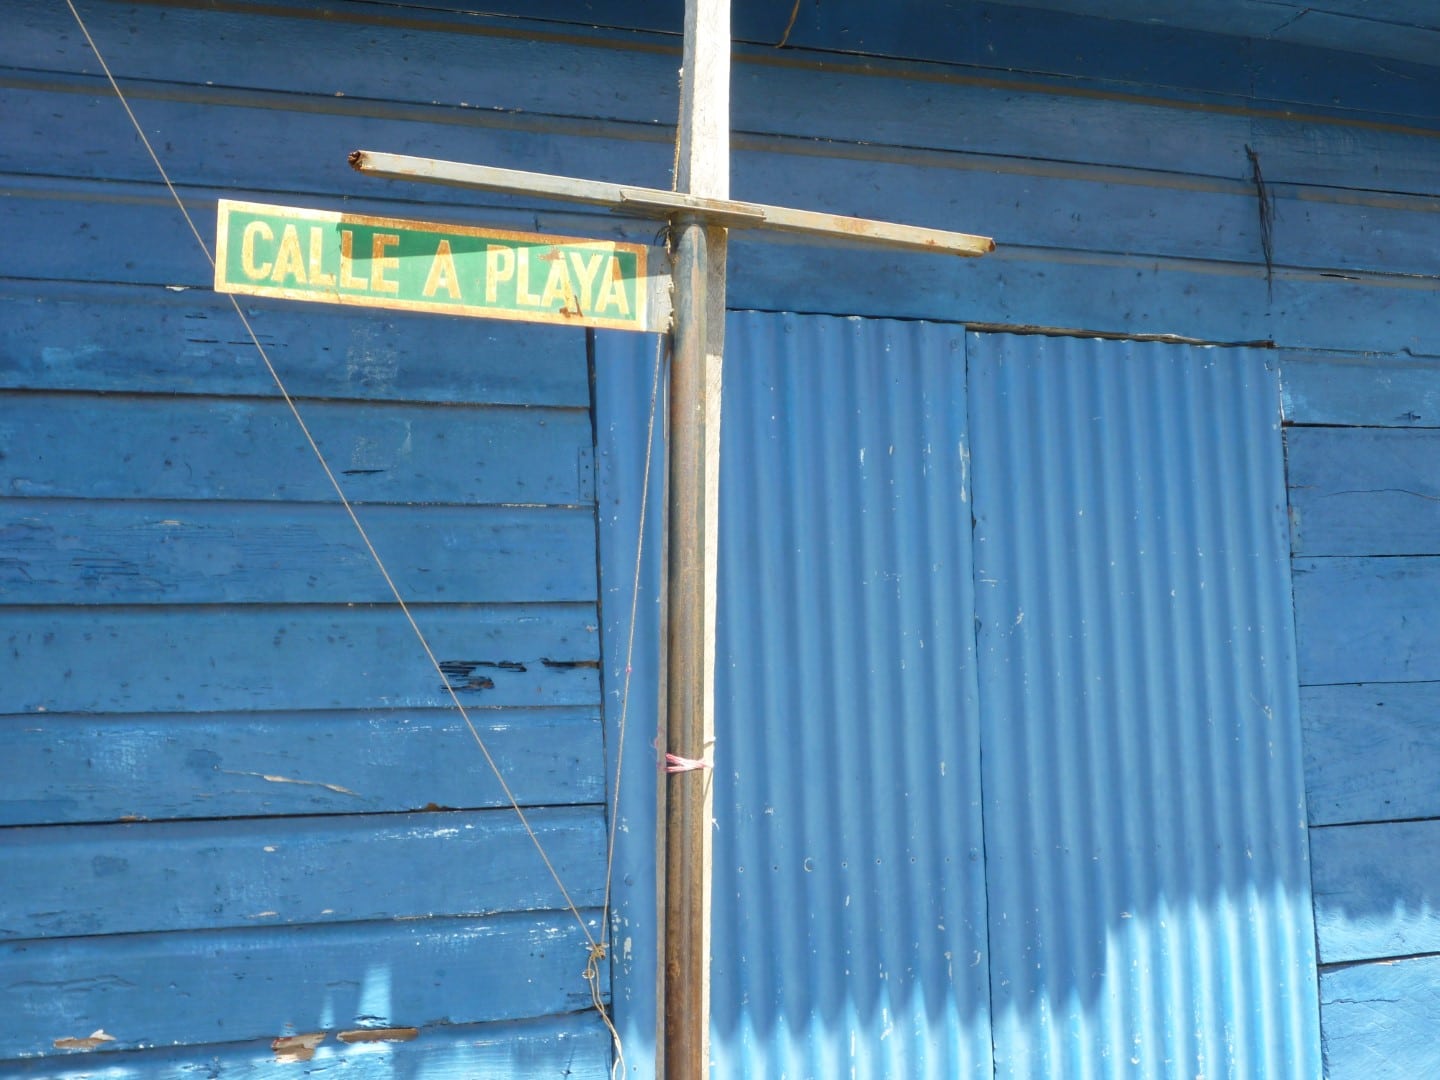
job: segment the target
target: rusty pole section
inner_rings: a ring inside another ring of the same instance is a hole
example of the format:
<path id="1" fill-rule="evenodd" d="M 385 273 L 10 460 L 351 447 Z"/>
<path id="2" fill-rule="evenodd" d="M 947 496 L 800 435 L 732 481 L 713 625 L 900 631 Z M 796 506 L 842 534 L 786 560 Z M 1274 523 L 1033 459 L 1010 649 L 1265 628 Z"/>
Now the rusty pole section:
<path id="1" fill-rule="evenodd" d="M 708 248 L 706 227 L 696 220 L 677 221 L 678 239 L 675 258 L 673 343 L 669 382 L 669 466 L 668 470 L 666 739 L 668 754 L 696 761 L 706 758 L 704 713 L 706 488 L 705 469 L 707 432 L 705 391 Z M 708 770 L 696 769 L 668 774 L 665 812 L 664 1075 L 671 1080 L 699 1080 L 708 1075 L 708 936 L 705 918 L 708 911 Z"/>

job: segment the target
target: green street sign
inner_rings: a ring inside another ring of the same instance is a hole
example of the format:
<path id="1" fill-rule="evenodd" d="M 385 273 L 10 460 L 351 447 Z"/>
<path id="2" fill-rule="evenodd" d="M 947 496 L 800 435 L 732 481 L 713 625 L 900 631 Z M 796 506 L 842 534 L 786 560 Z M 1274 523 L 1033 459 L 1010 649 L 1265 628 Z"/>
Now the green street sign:
<path id="1" fill-rule="evenodd" d="M 654 329 L 653 284 L 646 274 L 647 248 L 638 245 L 221 200 L 219 204 L 215 291 L 320 302 L 641 331 Z"/>

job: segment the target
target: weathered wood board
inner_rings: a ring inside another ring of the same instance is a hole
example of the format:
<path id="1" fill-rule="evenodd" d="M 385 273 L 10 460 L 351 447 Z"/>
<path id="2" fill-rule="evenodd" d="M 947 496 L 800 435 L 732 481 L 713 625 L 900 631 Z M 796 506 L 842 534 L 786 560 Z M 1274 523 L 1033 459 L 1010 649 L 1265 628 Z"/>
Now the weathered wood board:
<path id="1" fill-rule="evenodd" d="M 610 1080 L 610 1036 L 594 1014 L 572 1014 L 533 1020 L 459 1025 L 445 1023 L 424 1027 L 339 1029 L 207 1046 L 201 1055 L 192 1047 L 114 1052 L 101 1047 L 102 1058 L 76 1052 L 63 1057 L 6 1063 L 8 1075 L 66 1080 L 148 1080 L 160 1075 L 185 1080 L 293 1080 L 297 1077 L 355 1080 L 392 1080 L 397 1076 L 422 1076 L 428 1080 L 533 1080 L 537 1077 L 564 1077 L 568 1080 Z"/>
<path id="2" fill-rule="evenodd" d="M 338 504 L 291 506 L 270 504 L 9 500 L 0 505 L 0 535 L 7 539 L 0 565 L 0 596 L 5 604 L 154 604 L 393 603 L 393 594 L 354 525 Z M 469 603 L 586 602 L 595 599 L 592 510 L 373 506 L 356 509 L 370 541 L 406 603 Z"/>
<path id="3" fill-rule="evenodd" d="M 58 393 L 0 393 L 0 489 L 8 495 L 52 498 L 336 502 L 336 496 L 288 409 L 280 401 Z M 592 501 L 593 471 L 589 418 L 579 409 L 386 405 L 301 401 L 302 416 L 348 496 L 355 503 L 478 505 L 510 504 L 580 506 Z"/>
<path id="4" fill-rule="evenodd" d="M 1412 682 L 1440 680 L 1440 620 L 1416 615 L 1440 610 L 1440 556 L 1384 558 L 1295 558 L 1294 586 L 1301 683 L 1307 685 L 1373 682 Z"/>
<path id="5" fill-rule="evenodd" d="M 1341 428 L 1291 428 L 1286 434 L 1293 549 L 1297 555 L 1318 556 L 1440 555 L 1440 430 Z"/>
<path id="6" fill-rule="evenodd" d="M 1294 424 L 1411 428 L 1440 427 L 1440 360 L 1405 355 L 1381 356 L 1320 356 L 1282 350 L 1282 388 L 1286 420 Z"/>
<path id="7" fill-rule="evenodd" d="M 7 1059 L 55 1052 L 54 1040 L 86 1037 L 101 1029 L 111 1036 L 110 1050 L 173 1044 L 194 1046 L 328 1030 L 508 1020 L 578 1011 L 591 1005 L 590 992 L 580 975 L 588 948 L 578 925 L 568 912 L 519 912 L 482 918 L 443 918 L 276 928 L 70 938 L 0 945 L 6 980 L 0 988 L 0 1055 Z"/>
<path id="8" fill-rule="evenodd" d="M 274 817 L 298 814 L 364 814 L 509 806 L 508 801 L 456 709 L 441 709 L 173 714 L 33 714 L 0 718 L 0 741 L 5 746 L 6 782 L 0 790 L 0 826 L 202 818 Z M 522 805 L 553 806 L 599 803 L 605 798 L 598 703 L 588 708 L 475 708 L 469 717 Z"/>
<path id="9" fill-rule="evenodd" d="M 0 899 L 0 941 L 421 918 L 565 908 L 564 897 L 548 874 L 531 874 L 535 846 L 514 810 L 507 808 L 467 812 L 301 817 L 254 821 L 209 821 L 73 826 L 57 837 L 51 828 L 16 828 L 0 831 L 0 858 L 6 867 L 7 887 Z M 602 808 L 533 808 L 527 818 L 576 904 L 590 908 L 602 903 L 605 836 Z M 293 783 L 323 784 L 323 766 L 314 779 L 288 778 Z"/>
<path id="10" fill-rule="evenodd" d="M 0 636 L 0 684 L 6 688 L 6 712 L 160 712 L 448 707 L 451 699 L 395 606 L 242 606 L 228 607 L 220 619 L 211 608 L 33 608 L 7 615 Z M 458 604 L 419 607 L 414 613 L 463 702 L 484 706 L 596 705 L 599 701 L 597 624 L 593 605 L 506 605 L 482 608 Z"/>
<path id="11" fill-rule="evenodd" d="M 1440 867 L 1434 854 L 1440 849 L 1440 820 L 1324 827 L 1310 830 L 1317 937 L 1322 964 L 1358 960 L 1401 957 L 1440 952 L 1440 906 L 1434 902 L 1440 894 Z"/>
<path id="12" fill-rule="evenodd" d="M 244 305 L 259 339 L 293 395 L 302 398 L 587 408 L 588 392 L 585 368 L 575 360 L 583 345 L 583 330 L 476 322 L 410 313 L 302 308 L 279 301 L 257 299 Z M 7 388 L 274 398 L 279 393 L 227 298 L 194 288 L 148 288 L 138 285 L 0 281 L 0 385 Z"/>
<path id="13" fill-rule="evenodd" d="M 1307 686 L 1300 691 L 1305 756 L 1307 803 L 1311 824 L 1321 825 L 1440 817 L 1440 697 L 1440 682 Z"/>
<path id="14" fill-rule="evenodd" d="M 1322 971 L 1320 987 L 1325 1039 L 1326 1077 L 1330 1080 L 1408 1080 L 1435 1075 L 1440 1067 L 1440 1044 L 1434 1036 L 1440 1025 L 1440 957 L 1428 957 L 1344 965 Z"/>

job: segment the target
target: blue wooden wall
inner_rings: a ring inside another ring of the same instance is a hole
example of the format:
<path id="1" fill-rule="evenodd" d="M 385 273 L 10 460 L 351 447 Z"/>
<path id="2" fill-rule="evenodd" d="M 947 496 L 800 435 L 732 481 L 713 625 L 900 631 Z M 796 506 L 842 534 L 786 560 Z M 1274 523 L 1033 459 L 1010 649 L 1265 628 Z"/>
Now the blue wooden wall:
<path id="1" fill-rule="evenodd" d="M 583 978 L 586 939 L 392 599 L 228 303 L 205 287 L 210 273 L 62 4 L 9 4 L 0 43 L 6 253 L 0 266 L 0 896 L 0 1071 L 8 1075 L 209 1076 L 607 1076 L 611 1049 Z M 591 933 L 598 933 L 606 855 L 593 440 L 584 332 L 251 301 L 253 323 L 569 891 Z M 419 86 L 398 52 L 319 87 L 296 51 L 278 67 L 257 62 L 279 42 L 303 37 L 285 19 L 83 2 L 81 6 L 205 233 L 213 234 L 215 194 L 334 207 L 350 173 L 332 141 L 397 137 L 354 123 L 321 137 L 329 102 L 367 95 L 372 112 Z M 317 57 L 327 25 L 305 20 Z M 408 212 L 375 190 L 370 208 Z"/>
<path id="2" fill-rule="evenodd" d="M 1288 448 L 1295 600 L 1298 623 L 1317 934 L 1328 1059 L 1333 1077 L 1402 1078 L 1434 1075 L 1440 1068 L 1440 1045 L 1434 1037 L 1440 1018 L 1440 875 L 1434 855 L 1440 842 L 1440 506 L 1440 450 L 1431 398 L 1440 382 L 1430 365 L 1416 364 L 1393 379 L 1385 364 L 1328 365 L 1320 387 L 1309 383 L 1319 372 L 1298 373 L 1287 393 Z"/>
<path id="3" fill-rule="evenodd" d="M 775 50 L 790 5 L 736 2 L 734 194 L 993 234 L 1002 247 L 986 260 L 959 262 L 747 237 L 732 244 L 731 306 L 1274 344 L 1283 374 L 1295 525 L 1295 584 L 1328 1075 L 1413 1077 L 1439 1071 L 1435 873 L 1424 857 L 1437 800 L 1435 559 L 1433 439 L 1440 394 L 1440 73 L 1422 64 L 1066 14 L 973 3 L 886 5 L 837 0 L 804 5 L 787 49 Z M 61 3 L 17 0 L 0 35 L 0 215 L 5 243 L 0 290 L 4 527 L 6 806 L 35 895 L 2 922 L 32 942 L 14 963 L 57 965 L 5 985 L 65 985 L 66 995 L 14 993 L 58 1011 L 109 992 L 86 952 L 175 946 L 222 968 L 243 953 L 292 990 L 293 935 L 325 955 L 380 956 L 406 933 L 441 967 L 433 922 L 384 922 L 408 907 L 373 903 L 368 855 L 344 871 L 349 907 L 319 900 L 318 838 L 275 879 L 238 869 L 259 833 L 325 836 L 327 830 L 392 829 L 434 830 L 430 802 L 499 823 L 484 776 L 457 777 L 439 736 L 457 729 L 421 668 L 406 676 L 359 658 L 409 647 L 328 506 L 177 216 Z M 221 194 L 649 241 L 654 225 L 508 198 L 363 180 L 343 166 L 358 145 L 660 185 L 669 181 L 679 5 L 648 0 L 537 0 L 482 18 L 451 4 L 79 2 L 205 231 Z M 574 336 L 256 304 L 260 329 L 337 459 L 451 660 L 526 662 L 526 673 L 496 669 L 487 719 L 584 867 L 603 850 L 598 671 L 536 664 L 563 637 L 571 660 L 598 658 L 594 535 L 586 548 L 588 425 L 583 346 Z M 68 857 L 33 838 L 91 844 L 91 870 L 125 858 L 168 902 L 114 904 L 118 882 L 97 876 L 44 906 Z M 498 895 L 491 907 L 549 912 L 446 923 L 445 936 L 495 933 L 526 958 L 525 934 L 566 931 L 550 900 Z M 538 1021 L 498 1047 L 580 1045 L 592 1071 L 605 1053 L 593 1022 Z M 123 839 L 186 869 L 213 860 L 239 875 L 232 903 L 201 895 L 214 876 L 108 850 Z M 91 1032 L 78 1005 L 68 1027 L 24 1022 L 9 1057 Z M 565 1012 L 574 985 L 570 945 L 526 966 L 559 962 L 555 993 L 526 1014 Z M 268 1059 L 280 1004 L 247 1029 L 246 1061 Z M 228 1041 L 244 1025 L 226 1010 L 187 1038 Z M 296 925 L 256 929 L 243 916 L 274 909 L 283 894 Z M 411 891 L 452 861 L 403 870 Z M 168 1037 L 107 1026 L 117 1040 Z M 421 1054 L 428 1035 L 385 1052 Z M 622 978 L 651 978 L 640 960 Z"/>

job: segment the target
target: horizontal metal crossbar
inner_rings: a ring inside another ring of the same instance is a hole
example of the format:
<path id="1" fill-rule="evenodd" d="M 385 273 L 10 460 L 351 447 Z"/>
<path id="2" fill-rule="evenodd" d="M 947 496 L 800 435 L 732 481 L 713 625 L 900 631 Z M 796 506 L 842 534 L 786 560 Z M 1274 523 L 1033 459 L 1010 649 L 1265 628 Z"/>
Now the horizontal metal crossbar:
<path id="1" fill-rule="evenodd" d="M 364 174 L 382 178 L 422 181 L 494 192 L 536 195 L 558 200 L 591 204 L 646 217 L 686 216 L 709 224 L 734 228 L 752 228 L 823 237 L 869 245 L 953 254 L 969 257 L 985 255 L 995 249 L 994 241 L 988 237 L 881 221 L 739 201 L 701 197 L 671 191 L 412 156 L 357 150 L 349 156 L 350 165 Z"/>

